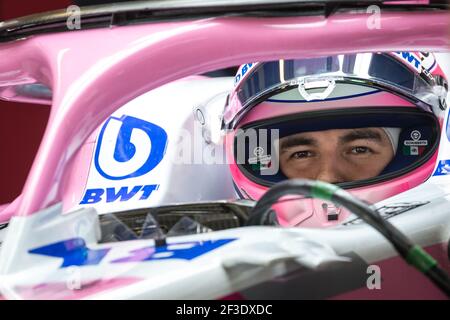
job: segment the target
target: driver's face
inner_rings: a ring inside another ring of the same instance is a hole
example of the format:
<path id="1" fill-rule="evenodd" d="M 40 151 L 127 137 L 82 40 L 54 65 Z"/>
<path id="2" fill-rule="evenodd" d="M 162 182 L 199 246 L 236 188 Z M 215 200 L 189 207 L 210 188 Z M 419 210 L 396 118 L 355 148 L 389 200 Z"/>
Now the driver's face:
<path id="1" fill-rule="evenodd" d="M 280 139 L 280 167 L 283 173 L 289 178 L 302 178 L 320 180 L 331 183 L 340 183 L 372 178 L 380 174 L 394 156 L 391 142 L 382 128 L 364 128 L 360 129 L 338 129 L 314 132 L 307 132 L 291 135 Z"/>

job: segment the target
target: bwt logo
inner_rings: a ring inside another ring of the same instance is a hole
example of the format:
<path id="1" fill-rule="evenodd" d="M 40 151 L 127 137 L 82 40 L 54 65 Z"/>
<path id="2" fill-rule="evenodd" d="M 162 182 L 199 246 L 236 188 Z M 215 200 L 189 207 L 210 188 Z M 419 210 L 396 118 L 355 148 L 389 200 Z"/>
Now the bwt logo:
<path id="1" fill-rule="evenodd" d="M 167 134 L 161 127 L 141 119 L 130 116 L 123 115 L 121 118 L 111 117 L 107 120 L 100 132 L 94 156 L 95 166 L 98 172 L 105 178 L 111 180 L 120 180 L 140 176 L 149 172 L 157 166 L 163 158 L 165 153 L 168 139 Z"/>
<path id="2" fill-rule="evenodd" d="M 105 188 L 107 189 L 97 188 L 87 189 L 80 204 L 92 204 L 97 203 L 101 201 L 105 198 L 106 203 L 116 202 L 118 199 L 120 202 L 127 201 L 133 198 L 140 192 L 140 196 L 138 200 L 147 200 L 153 192 L 159 188 L 159 185 L 139 185 L 132 187 L 130 191 L 127 186 L 122 187 L 118 190 L 115 188 Z M 106 193 L 106 197 L 102 196 Z"/>

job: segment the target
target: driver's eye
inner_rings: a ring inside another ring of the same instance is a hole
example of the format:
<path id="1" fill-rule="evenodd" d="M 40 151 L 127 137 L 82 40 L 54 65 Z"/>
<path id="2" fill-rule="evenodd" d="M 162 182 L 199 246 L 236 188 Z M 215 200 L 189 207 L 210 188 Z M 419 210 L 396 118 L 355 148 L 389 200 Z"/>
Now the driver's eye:
<path id="1" fill-rule="evenodd" d="M 290 158 L 297 159 L 302 159 L 310 157 L 314 156 L 312 155 L 314 154 L 310 151 L 297 151 L 299 152 L 294 152 L 290 157 Z"/>
<path id="2" fill-rule="evenodd" d="M 362 146 L 359 146 L 351 148 L 351 153 L 354 154 L 364 154 L 372 152 L 372 150 L 370 148 Z"/>

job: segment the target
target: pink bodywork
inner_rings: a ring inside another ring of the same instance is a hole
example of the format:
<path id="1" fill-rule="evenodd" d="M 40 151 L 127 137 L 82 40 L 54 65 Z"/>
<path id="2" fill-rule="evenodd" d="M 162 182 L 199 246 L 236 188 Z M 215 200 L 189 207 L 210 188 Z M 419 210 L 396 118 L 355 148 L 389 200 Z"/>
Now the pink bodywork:
<path id="1" fill-rule="evenodd" d="M 0 221 L 7 221 L 12 215 L 25 216 L 62 200 L 69 167 L 81 146 L 95 129 L 113 112 L 130 100 L 154 88 L 186 76 L 251 61 L 265 61 L 280 58 L 311 57 L 329 54 L 361 52 L 412 50 L 441 51 L 450 48 L 450 39 L 446 36 L 449 29 L 450 14 L 441 12 L 381 13 L 381 29 L 369 29 L 367 25 L 368 14 L 338 14 L 327 19 L 322 17 L 256 18 L 218 18 L 190 21 L 159 23 L 68 32 L 30 37 L 1 45 L 0 85 L 38 82 L 48 85 L 53 91 L 52 110 L 44 137 L 20 198 L 0 214 Z"/>
<path id="2" fill-rule="evenodd" d="M 68 288 L 66 283 L 62 282 L 54 283 L 43 283 L 39 285 L 31 286 L 24 286 L 16 287 L 15 289 L 20 296 L 24 299 L 31 300 L 29 299 L 38 300 L 73 300 L 82 299 L 99 293 L 118 289 L 141 281 L 142 279 L 134 277 L 118 277 L 114 278 L 103 279 L 81 283 L 80 285 L 80 289 L 74 290 Z"/>

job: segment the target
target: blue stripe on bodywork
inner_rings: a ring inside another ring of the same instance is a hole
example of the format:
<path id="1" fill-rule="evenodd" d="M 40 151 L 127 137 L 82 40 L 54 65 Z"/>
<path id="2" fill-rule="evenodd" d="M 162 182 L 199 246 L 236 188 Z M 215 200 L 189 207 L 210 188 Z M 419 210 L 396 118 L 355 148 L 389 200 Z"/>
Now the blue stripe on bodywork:
<path id="1" fill-rule="evenodd" d="M 170 243 L 160 246 L 148 246 L 129 252 L 128 256 L 111 261 L 113 263 L 119 263 L 132 262 L 162 260 L 173 259 L 192 260 L 218 248 L 237 239 L 233 238 L 229 239 L 225 239 L 198 241 L 177 243 Z M 29 253 L 42 255 L 64 259 L 60 268 L 75 266 L 98 265 L 112 248 L 99 249 L 95 250 L 87 248 L 85 241 L 81 238 L 73 238 L 30 250 Z"/>

